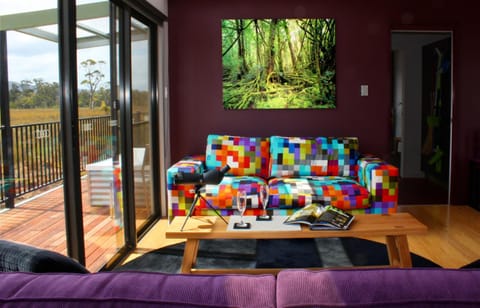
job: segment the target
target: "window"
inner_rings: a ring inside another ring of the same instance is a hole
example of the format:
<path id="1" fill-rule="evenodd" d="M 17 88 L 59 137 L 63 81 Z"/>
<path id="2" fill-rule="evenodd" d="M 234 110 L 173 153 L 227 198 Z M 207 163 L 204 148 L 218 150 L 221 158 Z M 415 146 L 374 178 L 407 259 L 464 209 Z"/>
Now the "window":
<path id="1" fill-rule="evenodd" d="M 1 125 L 0 218 L 2 222 L 0 237 L 60 252 L 78 259 L 94 272 L 106 264 L 111 265 L 124 253 L 135 246 L 137 236 L 158 214 L 159 194 L 151 189 L 160 176 L 153 171 L 159 169 L 152 157 L 158 154 L 156 78 L 157 49 L 155 20 L 161 20 L 165 17 L 143 2 L 129 1 L 133 8 L 119 0 L 117 6 L 109 1 L 77 1 L 76 7 L 70 3 L 51 1 L 24 0 L 15 2 L 0 0 L 0 73 L 7 86 L 0 88 L 2 102 L 0 110 Z M 62 16 L 62 22 L 74 21 L 76 28 L 58 24 L 57 18 L 59 11 L 68 16 Z M 69 136 L 73 146 L 68 148 L 60 141 Z M 75 34 L 75 44 L 69 44 L 67 39 Z M 130 27 L 120 27 L 126 20 Z M 153 12 L 162 18 L 151 18 Z M 76 63 L 67 60 L 76 57 Z M 121 45 L 122 40 L 130 43 Z"/>

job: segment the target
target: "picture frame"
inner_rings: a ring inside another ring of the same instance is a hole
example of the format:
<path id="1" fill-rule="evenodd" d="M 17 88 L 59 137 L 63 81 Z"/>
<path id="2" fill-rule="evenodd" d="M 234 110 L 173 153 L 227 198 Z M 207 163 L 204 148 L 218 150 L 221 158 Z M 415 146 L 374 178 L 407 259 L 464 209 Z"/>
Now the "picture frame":
<path id="1" fill-rule="evenodd" d="M 227 110 L 264 109 L 329 109 L 336 108 L 336 62 L 335 58 L 336 42 L 336 27 L 335 20 L 330 18 L 283 18 L 272 18 L 270 19 L 222 19 L 222 26 L 223 106 Z"/>

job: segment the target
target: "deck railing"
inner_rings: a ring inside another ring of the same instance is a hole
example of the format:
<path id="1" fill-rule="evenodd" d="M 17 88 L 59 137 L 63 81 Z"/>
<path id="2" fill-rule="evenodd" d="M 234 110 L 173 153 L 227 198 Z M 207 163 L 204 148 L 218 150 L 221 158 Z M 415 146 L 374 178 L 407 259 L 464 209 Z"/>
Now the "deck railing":
<path id="1" fill-rule="evenodd" d="M 60 122 L 41 123 L 11 126 L 13 162 L 9 162 L 0 150 L 0 208 L 4 207 L 7 199 L 21 196 L 33 191 L 60 181 L 63 179 L 62 165 L 61 132 Z M 111 116 L 100 116 L 98 117 L 83 118 L 79 120 L 79 140 L 81 164 L 80 168 L 83 172 L 87 164 L 112 157 L 112 143 Z M 13 175 L 7 176 L 4 166 L 13 166 Z M 2 135 L 0 133 L 0 144 L 3 144 Z M 6 129 L 0 126 L 1 130 Z"/>

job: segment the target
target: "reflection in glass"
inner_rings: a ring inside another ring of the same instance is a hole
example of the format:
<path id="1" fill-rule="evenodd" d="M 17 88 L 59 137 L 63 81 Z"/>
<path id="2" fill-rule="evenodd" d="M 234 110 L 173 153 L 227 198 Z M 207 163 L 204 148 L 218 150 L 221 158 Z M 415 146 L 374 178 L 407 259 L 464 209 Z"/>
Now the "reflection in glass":
<path id="1" fill-rule="evenodd" d="M 134 162 L 135 206 L 137 229 L 153 214 L 151 196 L 152 191 L 151 187 L 150 150 L 151 138 L 150 133 L 151 129 L 150 98 L 150 70 L 149 47 L 150 42 L 149 38 L 150 32 L 147 26 L 133 17 L 131 21 L 132 39 L 131 45 L 132 51 L 132 120 L 133 126 Z"/>
<path id="2" fill-rule="evenodd" d="M 125 245 L 123 226 L 123 212 L 121 170 L 118 153 L 120 152 L 118 141 L 121 123 L 117 121 L 117 108 L 112 102 L 117 93 L 112 93 L 113 85 L 117 85 L 117 80 L 111 80 L 111 66 L 116 70 L 116 62 L 111 59 L 110 49 L 117 50 L 115 43 L 110 40 L 111 36 L 109 9 L 109 1 L 104 1 L 93 4 L 85 4 L 81 10 L 77 8 L 77 52 L 78 74 L 78 96 L 80 143 L 80 155 L 84 177 L 82 182 L 87 182 L 82 186 L 86 256 L 93 256 L 87 259 L 87 268 L 99 268 L 111 259 L 116 252 Z M 104 12 L 106 16 L 98 16 L 98 12 Z M 93 219 L 86 219 L 86 217 L 96 217 Z M 97 14 L 95 18 L 89 17 Z"/>

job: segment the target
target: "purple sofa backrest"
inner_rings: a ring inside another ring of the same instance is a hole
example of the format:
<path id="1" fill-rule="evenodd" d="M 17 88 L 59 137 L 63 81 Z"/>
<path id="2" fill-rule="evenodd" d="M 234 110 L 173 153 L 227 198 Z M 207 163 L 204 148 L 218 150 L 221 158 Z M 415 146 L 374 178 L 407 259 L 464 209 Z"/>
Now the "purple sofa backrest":
<path id="1" fill-rule="evenodd" d="M 275 277 L 271 275 L 192 275 L 170 274 L 138 272 L 105 272 L 93 274 L 38 274 L 15 272 L 0 274 L 0 307 L 99 307 L 270 307 L 275 307 Z"/>
<path id="2" fill-rule="evenodd" d="M 480 270 L 455 270 L 431 268 L 427 269 L 412 268 L 414 269 L 366 269 L 309 271 L 305 270 L 288 270 L 280 272 L 277 278 L 277 307 L 431 307 L 480 307 Z"/>

